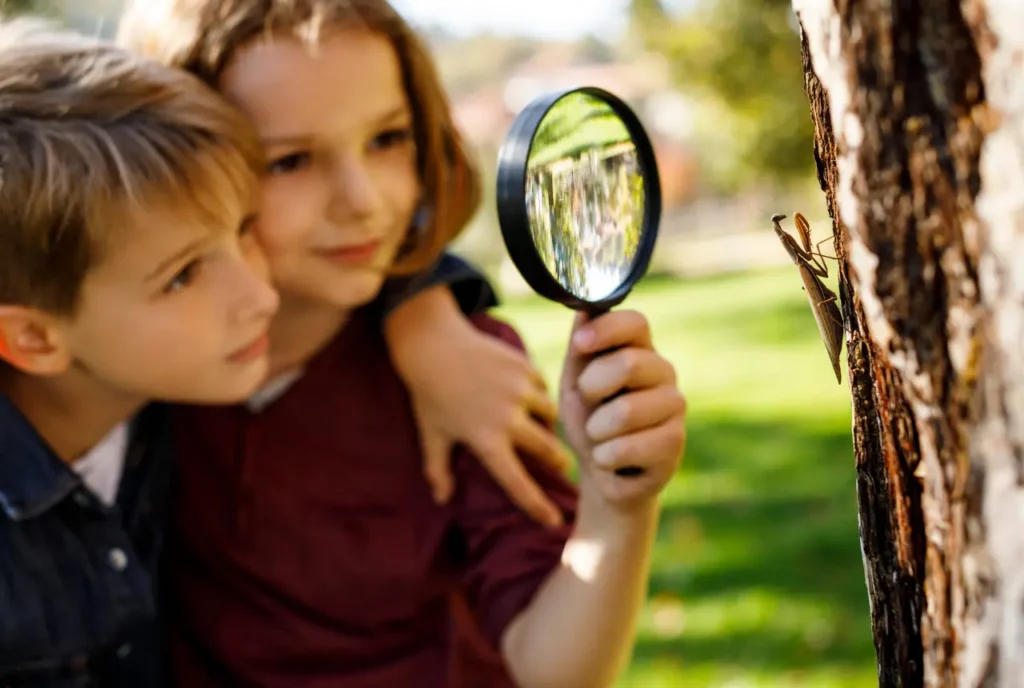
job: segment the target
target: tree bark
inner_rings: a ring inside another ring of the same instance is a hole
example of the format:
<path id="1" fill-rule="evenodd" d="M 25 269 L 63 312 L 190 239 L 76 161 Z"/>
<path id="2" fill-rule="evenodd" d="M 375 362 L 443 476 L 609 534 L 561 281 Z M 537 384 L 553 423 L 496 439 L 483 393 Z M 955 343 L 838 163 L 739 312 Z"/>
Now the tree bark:
<path id="1" fill-rule="evenodd" d="M 1017 0 L 793 0 L 801 28 L 807 91 L 816 130 L 815 157 L 835 228 L 842 304 L 847 329 L 862 545 L 881 687 L 1024 686 L 1024 57 L 1024 2 Z"/>
<path id="2" fill-rule="evenodd" d="M 856 288 L 852 285 L 844 230 L 837 205 L 838 174 L 836 146 L 827 95 L 813 68 L 806 31 L 801 33 L 801 41 L 806 87 L 815 129 L 814 154 L 818 176 L 833 223 L 842 309 L 847 331 L 847 354 L 853 413 L 853 438 L 856 463 L 860 535 L 871 610 L 871 621 L 882 686 L 920 686 L 922 682 L 921 643 L 918 622 L 922 605 L 923 534 L 920 509 L 920 491 L 912 473 L 919 460 L 917 441 L 906 403 L 892 367 L 870 339 L 864 311 Z"/>

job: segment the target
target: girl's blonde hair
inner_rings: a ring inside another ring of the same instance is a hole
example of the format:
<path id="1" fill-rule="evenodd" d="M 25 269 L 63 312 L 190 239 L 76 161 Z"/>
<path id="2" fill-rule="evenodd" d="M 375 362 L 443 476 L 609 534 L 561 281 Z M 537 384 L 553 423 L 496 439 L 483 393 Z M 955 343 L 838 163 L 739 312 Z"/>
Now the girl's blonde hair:
<path id="1" fill-rule="evenodd" d="M 408 273 L 420 270 L 437 259 L 447 244 L 461 232 L 476 210 L 480 199 L 480 177 L 470 158 L 464 140 L 454 126 L 449 103 L 428 48 L 407 23 L 385 0 L 133 0 L 123 15 L 118 34 L 119 43 L 170 65 L 188 70 L 216 87 L 223 71 L 239 48 L 260 37 L 289 35 L 313 46 L 325 34 L 340 28 L 363 28 L 388 39 L 397 53 L 414 116 L 418 161 L 428 221 L 410 239 L 392 272 Z"/>

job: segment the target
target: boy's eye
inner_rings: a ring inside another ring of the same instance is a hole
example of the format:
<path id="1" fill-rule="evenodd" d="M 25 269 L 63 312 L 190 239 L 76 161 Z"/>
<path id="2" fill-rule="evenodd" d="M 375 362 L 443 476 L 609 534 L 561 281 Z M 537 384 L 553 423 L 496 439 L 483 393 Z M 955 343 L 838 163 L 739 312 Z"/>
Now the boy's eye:
<path id="1" fill-rule="evenodd" d="M 414 141 L 414 135 L 411 127 L 404 127 L 387 130 L 381 133 L 372 140 L 371 147 L 375 149 L 386 149 L 406 144 Z"/>
<path id="2" fill-rule="evenodd" d="M 245 236 L 251 233 L 256 219 L 255 215 L 248 216 L 240 223 L 238 232 L 239 236 Z"/>
<path id="3" fill-rule="evenodd" d="M 168 294 L 179 292 L 194 281 L 198 273 L 200 266 L 200 260 L 194 260 L 189 263 L 180 270 L 165 287 L 163 291 Z"/>
<path id="4" fill-rule="evenodd" d="M 311 157 L 309 152 L 301 151 L 288 154 L 275 159 L 270 162 L 267 167 L 268 174 L 284 174 L 296 172 L 308 166 Z"/>

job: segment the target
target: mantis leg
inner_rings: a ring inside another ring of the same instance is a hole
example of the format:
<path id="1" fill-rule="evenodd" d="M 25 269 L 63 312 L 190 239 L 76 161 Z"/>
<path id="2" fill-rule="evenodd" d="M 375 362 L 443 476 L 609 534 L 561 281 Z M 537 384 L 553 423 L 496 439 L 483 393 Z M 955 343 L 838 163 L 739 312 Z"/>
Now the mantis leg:
<path id="1" fill-rule="evenodd" d="M 832 321 L 839 325 L 845 330 L 845 323 L 841 319 L 837 319 L 830 309 L 824 309 Z M 835 294 L 828 298 L 818 302 L 816 304 L 818 308 L 826 304 L 837 302 L 838 298 Z"/>
<path id="2" fill-rule="evenodd" d="M 814 251 L 807 251 L 810 255 L 833 260 L 839 260 L 834 256 L 832 256 L 821 253 L 819 249 Z M 815 249 L 817 249 L 824 243 L 833 240 L 835 235 L 832 235 L 821 241 L 817 242 L 814 246 Z"/>

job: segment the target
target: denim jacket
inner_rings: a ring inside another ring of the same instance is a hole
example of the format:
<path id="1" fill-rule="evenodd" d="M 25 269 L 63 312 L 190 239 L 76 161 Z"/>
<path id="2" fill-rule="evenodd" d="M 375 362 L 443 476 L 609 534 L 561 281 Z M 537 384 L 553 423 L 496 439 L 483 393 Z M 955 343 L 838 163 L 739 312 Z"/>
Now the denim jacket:
<path id="1" fill-rule="evenodd" d="M 133 423 L 130 445 L 116 506 L 107 508 L 84 486 L 79 477 L 53 454 L 22 415 L 6 398 L 0 395 L 0 688 L 62 688 L 158 686 L 162 672 L 161 649 L 156 623 L 155 579 L 164 530 L 164 515 L 172 464 L 164 409 L 156 404 L 143 411 Z"/>
<path id="2" fill-rule="evenodd" d="M 171 684 L 159 627 L 159 572 L 173 472 L 173 454 L 166 406 L 152 403 L 133 420 L 124 471 L 115 507 L 107 508 L 84 486 L 77 474 L 55 456 L 17 409 L 0 394 L 0 688 L 157 688 Z M 470 315 L 492 306 L 496 300 L 486 279 L 465 262 L 446 254 L 425 276 L 389 286 L 375 304 L 382 317 L 415 292 L 441 283 L 450 285 L 462 309 Z"/>

